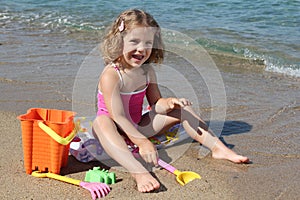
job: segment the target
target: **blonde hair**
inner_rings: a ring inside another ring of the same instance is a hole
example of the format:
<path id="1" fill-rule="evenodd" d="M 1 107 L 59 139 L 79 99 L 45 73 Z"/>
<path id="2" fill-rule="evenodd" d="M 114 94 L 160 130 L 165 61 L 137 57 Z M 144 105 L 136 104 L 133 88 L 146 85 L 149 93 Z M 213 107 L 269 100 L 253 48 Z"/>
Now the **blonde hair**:
<path id="1" fill-rule="evenodd" d="M 101 46 L 101 51 L 105 64 L 108 64 L 117 60 L 121 57 L 123 48 L 123 38 L 126 33 L 126 31 L 130 30 L 135 26 L 154 27 L 156 32 L 154 35 L 154 41 L 152 50 L 151 54 L 149 58 L 145 63 L 162 63 L 164 56 L 164 46 L 162 40 L 161 34 L 161 30 L 158 24 L 152 16 L 146 12 L 138 9 L 134 9 L 132 10 L 128 10 L 121 13 L 108 29 L 108 33 L 104 36 L 104 40 Z"/>

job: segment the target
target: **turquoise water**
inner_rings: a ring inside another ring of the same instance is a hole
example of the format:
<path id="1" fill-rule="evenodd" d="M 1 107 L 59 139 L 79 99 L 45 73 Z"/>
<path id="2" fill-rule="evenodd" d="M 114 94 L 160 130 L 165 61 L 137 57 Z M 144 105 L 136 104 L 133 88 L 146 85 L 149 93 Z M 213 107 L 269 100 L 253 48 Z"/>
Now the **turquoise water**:
<path id="1" fill-rule="evenodd" d="M 122 10 L 130 8 L 142 8 L 149 12 L 155 17 L 162 27 L 182 32 L 192 37 L 204 47 L 211 50 L 219 51 L 242 56 L 249 58 L 264 60 L 267 70 L 300 77 L 300 0 L 268 0 L 262 1 L 254 0 L 250 1 L 236 0 L 227 1 L 217 0 L 200 1 L 196 0 L 184 1 L 170 1 L 164 0 L 160 1 L 154 0 L 149 1 L 139 0 L 118 1 L 114 0 L 106 1 L 102 0 L 95 1 L 55 0 L 57 1 L 43 0 L 38 1 L 32 0 L 5 1 L 0 0 L 0 31 L 3 33 L 10 31 L 11 32 L 34 31 L 43 34 L 63 33 L 68 36 L 70 33 L 79 32 L 89 33 L 93 31 L 103 31 L 105 28 Z"/>

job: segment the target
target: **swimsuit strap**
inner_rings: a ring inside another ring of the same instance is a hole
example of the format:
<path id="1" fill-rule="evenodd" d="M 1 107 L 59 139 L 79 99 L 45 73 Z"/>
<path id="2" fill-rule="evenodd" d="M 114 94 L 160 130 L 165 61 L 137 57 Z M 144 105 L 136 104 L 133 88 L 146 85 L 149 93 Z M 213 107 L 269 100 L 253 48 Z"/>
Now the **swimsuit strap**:
<path id="1" fill-rule="evenodd" d="M 118 66 L 114 63 L 112 63 L 114 69 L 115 69 L 119 76 L 121 82 L 121 86 L 120 87 L 121 89 L 124 85 L 124 83 L 122 75 Z"/>
<path id="2" fill-rule="evenodd" d="M 124 86 L 124 83 L 122 75 L 120 71 L 120 68 L 114 63 L 112 63 L 114 69 L 115 69 L 119 76 L 121 83 L 120 89 L 121 88 Z M 146 80 L 146 86 L 150 85 L 149 84 L 149 78 L 150 80 L 149 75 L 149 74 L 147 71 Z"/>

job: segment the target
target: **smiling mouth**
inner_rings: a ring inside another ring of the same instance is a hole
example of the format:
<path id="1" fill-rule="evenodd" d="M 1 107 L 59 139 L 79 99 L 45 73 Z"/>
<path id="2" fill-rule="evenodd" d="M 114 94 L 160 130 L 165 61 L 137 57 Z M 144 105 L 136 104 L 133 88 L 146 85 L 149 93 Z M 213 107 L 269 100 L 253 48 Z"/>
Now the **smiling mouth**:
<path id="1" fill-rule="evenodd" d="M 138 60 L 140 60 L 138 61 L 143 60 L 144 56 L 142 55 L 132 55 L 133 58 Z"/>

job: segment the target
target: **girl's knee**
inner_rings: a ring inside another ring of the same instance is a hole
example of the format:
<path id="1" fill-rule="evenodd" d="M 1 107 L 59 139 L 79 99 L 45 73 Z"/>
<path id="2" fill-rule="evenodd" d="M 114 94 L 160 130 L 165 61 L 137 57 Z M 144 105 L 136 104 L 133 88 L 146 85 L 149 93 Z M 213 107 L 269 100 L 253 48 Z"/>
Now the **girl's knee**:
<path id="1" fill-rule="evenodd" d="M 92 126 L 93 126 L 94 129 L 103 130 L 106 128 L 104 127 L 109 127 L 113 125 L 114 125 L 114 124 L 111 118 L 106 116 L 97 116 L 93 122 Z"/>
<path id="2" fill-rule="evenodd" d="M 100 128 L 101 123 L 100 122 L 101 120 L 99 116 L 97 116 L 93 122 L 92 124 L 93 128 Z"/>

